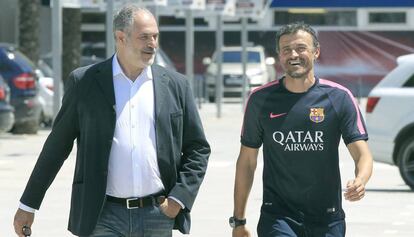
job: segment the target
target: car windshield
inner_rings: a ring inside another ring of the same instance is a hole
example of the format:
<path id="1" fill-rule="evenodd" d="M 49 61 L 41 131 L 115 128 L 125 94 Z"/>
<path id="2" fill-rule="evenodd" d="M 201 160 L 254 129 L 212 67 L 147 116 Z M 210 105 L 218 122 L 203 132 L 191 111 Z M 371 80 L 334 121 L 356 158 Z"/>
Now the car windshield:
<path id="1" fill-rule="evenodd" d="M 242 52 L 240 51 L 224 51 L 223 54 L 223 63 L 241 63 L 242 60 L 241 59 Z M 260 56 L 259 52 L 249 51 L 248 54 L 248 62 L 251 63 L 260 63 Z"/>

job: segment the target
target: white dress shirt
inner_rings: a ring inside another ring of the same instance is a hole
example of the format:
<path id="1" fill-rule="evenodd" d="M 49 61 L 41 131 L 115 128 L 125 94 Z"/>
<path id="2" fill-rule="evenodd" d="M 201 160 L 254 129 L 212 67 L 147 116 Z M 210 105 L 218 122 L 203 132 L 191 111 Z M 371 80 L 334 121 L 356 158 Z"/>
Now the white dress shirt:
<path id="1" fill-rule="evenodd" d="M 155 131 L 154 88 L 151 67 L 146 67 L 138 77 L 133 81 L 126 77 L 121 68 L 115 55 L 112 62 L 115 98 L 116 106 L 116 122 L 114 135 L 109 159 L 106 195 L 123 198 L 136 197 L 141 197 L 160 192 L 164 189 L 160 176 L 157 160 Z"/>

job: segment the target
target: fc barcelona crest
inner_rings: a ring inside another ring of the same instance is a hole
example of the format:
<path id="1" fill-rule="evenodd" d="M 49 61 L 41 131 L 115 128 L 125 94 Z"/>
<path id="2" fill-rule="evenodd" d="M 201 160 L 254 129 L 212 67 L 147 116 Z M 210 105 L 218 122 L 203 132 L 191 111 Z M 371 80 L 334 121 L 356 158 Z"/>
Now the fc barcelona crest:
<path id="1" fill-rule="evenodd" d="M 310 108 L 310 115 L 309 113 L 310 120 L 316 123 L 320 123 L 320 122 L 324 121 L 325 116 L 324 113 L 324 108 Z"/>

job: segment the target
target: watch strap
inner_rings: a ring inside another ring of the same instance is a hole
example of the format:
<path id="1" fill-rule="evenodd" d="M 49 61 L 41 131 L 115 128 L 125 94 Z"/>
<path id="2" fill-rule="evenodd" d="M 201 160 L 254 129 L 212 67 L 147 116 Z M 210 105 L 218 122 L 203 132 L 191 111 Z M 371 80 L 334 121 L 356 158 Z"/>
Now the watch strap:
<path id="1" fill-rule="evenodd" d="M 229 222 L 231 226 L 231 227 L 235 228 L 239 226 L 245 225 L 246 224 L 246 220 L 245 218 L 243 219 L 239 219 L 233 216 L 234 217 L 230 217 L 229 220 Z"/>

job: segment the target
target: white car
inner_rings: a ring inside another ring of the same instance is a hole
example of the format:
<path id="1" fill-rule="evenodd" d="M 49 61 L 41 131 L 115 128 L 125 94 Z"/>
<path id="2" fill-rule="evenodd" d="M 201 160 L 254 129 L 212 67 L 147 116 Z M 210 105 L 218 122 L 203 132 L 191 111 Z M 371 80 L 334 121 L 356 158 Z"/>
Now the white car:
<path id="1" fill-rule="evenodd" d="M 242 93 L 243 78 L 242 59 L 242 48 L 238 46 L 233 47 L 222 47 L 222 64 L 223 86 L 223 97 L 241 97 Z M 249 91 L 266 83 L 274 79 L 275 77 L 275 72 L 272 64 L 274 64 L 274 58 L 265 58 L 264 48 L 261 46 L 256 46 L 252 47 L 247 47 L 248 56 L 247 69 L 246 73 L 248 78 L 247 91 Z M 203 58 L 203 64 L 207 65 L 206 74 L 205 72 L 206 91 L 209 101 L 214 102 L 216 90 L 217 66 L 216 54 L 215 52 L 211 58 Z"/>
<path id="2" fill-rule="evenodd" d="M 41 123 L 46 126 L 50 126 L 52 124 L 53 118 L 53 100 L 54 94 L 53 90 L 54 84 L 53 80 L 55 80 L 49 75 L 45 75 L 45 74 L 49 73 L 45 71 L 38 68 L 35 72 L 39 80 L 39 100 L 42 108 L 41 113 L 40 123 Z"/>
<path id="3" fill-rule="evenodd" d="M 398 66 L 387 75 L 370 93 L 367 101 L 366 114 L 367 127 L 369 136 L 369 144 L 373 154 L 374 160 L 398 166 L 403 179 L 410 188 L 414 190 L 414 54 L 402 56 L 397 59 Z"/>

